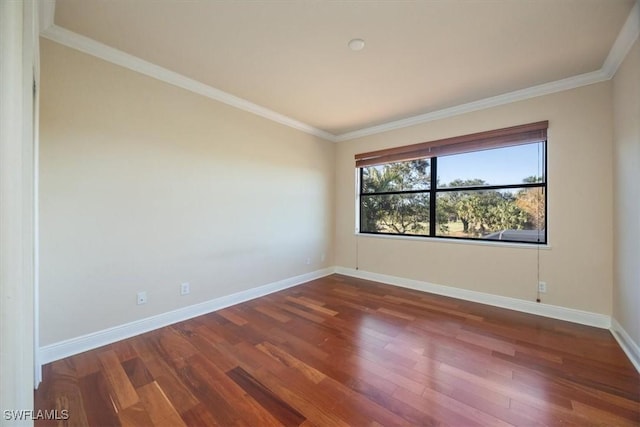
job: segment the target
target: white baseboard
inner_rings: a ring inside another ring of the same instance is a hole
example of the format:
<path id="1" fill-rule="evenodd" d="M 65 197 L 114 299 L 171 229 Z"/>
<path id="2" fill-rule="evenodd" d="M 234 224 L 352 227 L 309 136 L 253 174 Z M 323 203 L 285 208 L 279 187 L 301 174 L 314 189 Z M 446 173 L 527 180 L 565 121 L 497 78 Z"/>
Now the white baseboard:
<path id="1" fill-rule="evenodd" d="M 330 267 L 324 269 L 282 280 L 251 289 L 172 311 L 56 343 L 40 347 L 37 359 L 42 365 L 166 326 L 266 295 L 335 273 L 421 291 L 518 311 L 605 329 L 611 329 L 614 336 L 640 373 L 640 350 L 638 346 L 615 320 L 606 315 L 501 296 L 382 274 L 342 267 Z"/>
<path id="2" fill-rule="evenodd" d="M 397 286 L 426 292 L 513 310 L 586 325 L 606 329 L 611 328 L 611 318 L 605 315 L 579 310 L 496 295 L 436 284 L 410 279 L 342 267 L 335 267 L 336 273 Z"/>
<path id="3" fill-rule="evenodd" d="M 623 327 L 619 324 L 615 318 L 611 318 L 611 324 L 612 322 L 611 330 L 612 334 L 638 372 L 640 373 L 640 347 L 629 335 Z"/>
<path id="4" fill-rule="evenodd" d="M 336 270 L 331 267 L 268 284 L 179 309 L 114 327 L 40 347 L 37 359 L 41 365 L 93 349 L 166 326 L 263 296 L 301 284 L 306 282 L 333 274 Z"/>

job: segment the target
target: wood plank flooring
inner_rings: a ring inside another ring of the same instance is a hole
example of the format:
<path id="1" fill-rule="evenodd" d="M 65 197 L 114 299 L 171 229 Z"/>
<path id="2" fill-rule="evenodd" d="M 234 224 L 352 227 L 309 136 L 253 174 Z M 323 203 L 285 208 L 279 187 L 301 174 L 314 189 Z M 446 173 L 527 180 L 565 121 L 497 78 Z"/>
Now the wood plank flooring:
<path id="1" fill-rule="evenodd" d="M 37 421 L 36 426 L 328 426 L 371 426 L 420 425 L 484 426 L 595 425 L 640 426 L 640 377 L 608 331 L 337 275 L 331 276 L 49 364 L 44 367 L 44 380 L 35 394 L 36 409 L 70 411 L 68 421 Z"/>

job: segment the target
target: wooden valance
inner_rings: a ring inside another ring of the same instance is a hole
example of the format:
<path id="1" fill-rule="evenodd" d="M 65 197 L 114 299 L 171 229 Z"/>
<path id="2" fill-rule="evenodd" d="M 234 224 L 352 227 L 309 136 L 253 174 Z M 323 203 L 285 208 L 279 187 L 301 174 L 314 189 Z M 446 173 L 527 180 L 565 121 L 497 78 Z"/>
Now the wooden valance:
<path id="1" fill-rule="evenodd" d="M 405 146 L 368 152 L 355 155 L 356 167 L 363 167 L 395 162 L 406 161 L 475 151 L 519 145 L 543 141 L 547 138 L 548 121 L 539 122 L 521 125 L 495 130 L 448 138 Z"/>

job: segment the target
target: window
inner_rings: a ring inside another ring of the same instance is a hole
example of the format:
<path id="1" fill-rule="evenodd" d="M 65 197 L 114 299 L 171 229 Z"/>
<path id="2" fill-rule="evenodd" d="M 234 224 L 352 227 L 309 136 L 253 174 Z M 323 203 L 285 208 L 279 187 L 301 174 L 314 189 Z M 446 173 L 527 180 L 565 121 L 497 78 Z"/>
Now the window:
<path id="1" fill-rule="evenodd" d="M 359 172 L 359 233 L 422 236 L 455 239 L 467 239 L 542 244 L 547 243 L 546 220 L 546 134 L 548 121 L 526 125 L 356 155 L 356 166 Z"/>

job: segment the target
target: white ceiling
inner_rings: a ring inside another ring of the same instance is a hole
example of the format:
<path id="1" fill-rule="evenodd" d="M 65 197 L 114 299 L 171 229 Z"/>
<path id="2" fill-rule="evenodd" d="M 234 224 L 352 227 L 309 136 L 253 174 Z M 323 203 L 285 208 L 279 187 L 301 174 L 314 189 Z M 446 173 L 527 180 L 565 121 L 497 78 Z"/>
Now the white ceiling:
<path id="1" fill-rule="evenodd" d="M 365 1 L 312 1 L 56 0 L 54 25 L 99 42 L 333 135 L 338 135 L 448 108 L 600 70 L 636 0 L 485 0 Z M 364 38 L 367 46 L 360 52 L 349 51 L 347 44 L 351 38 Z"/>

